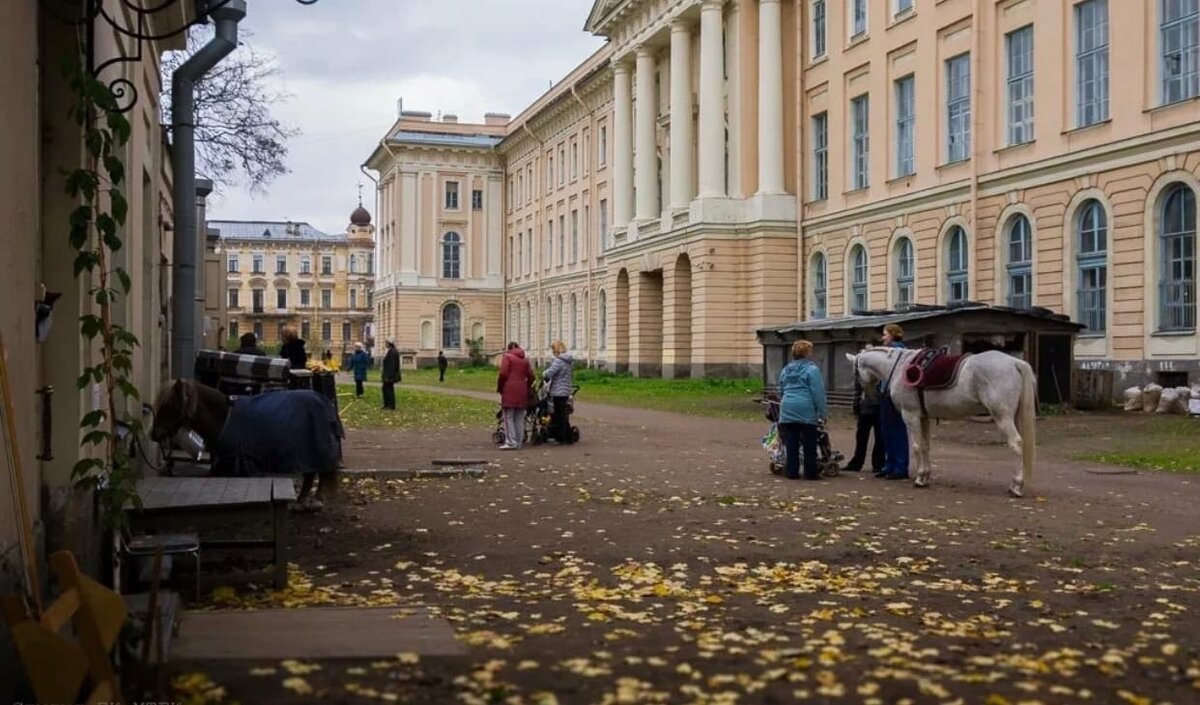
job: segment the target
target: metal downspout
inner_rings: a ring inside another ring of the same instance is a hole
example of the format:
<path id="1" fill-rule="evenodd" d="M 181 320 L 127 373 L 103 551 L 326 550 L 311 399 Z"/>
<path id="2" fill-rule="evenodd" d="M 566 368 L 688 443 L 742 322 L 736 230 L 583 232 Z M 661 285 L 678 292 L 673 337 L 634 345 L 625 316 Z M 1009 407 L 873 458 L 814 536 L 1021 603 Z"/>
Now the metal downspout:
<path id="1" fill-rule="evenodd" d="M 971 266 L 977 260 L 981 238 L 978 228 L 979 179 L 980 163 L 983 152 L 980 148 L 982 141 L 980 116 L 982 111 L 981 92 L 982 64 L 981 60 L 983 20 L 988 9 L 986 0 L 977 0 L 974 7 L 973 27 L 972 66 L 971 140 L 970 226 L 968 276 L 969 287 L 978 287 L 978 266 Z M 968 291 L 967 300 L 972 300 L 972 296 L 978 296 L 979 290 Z M 993 277 L 993 295 L 995 286 L 995 277 Z"/>
<path id="2" fill-rule="evenodd" d="M 596 263 L 591 252 L 592 236 L 591 232 L 590 207 L 588 211 L 589 217 L 586 227 L 588 234 L 585 243 L 585 259 L 588 263 L 587 268 L 587 299 L 588 308 L 585 312 L 585 331 L 587 335 L 587 342 L 586 347 L 588 354 L 589 367 L 596 367 L 595 352 L 592 347 L 594 338 L 590 308 L 593 304 L 592 298 L 593 288 L 593 268 Z M 577 84 L 571 84 L 571 94 L 589 116 L 588 128 L 590 137 L 595 139 L 596 133 L 595 109 L 590 109 L 577 93 Z M 589 189 L 587 202 L 589 207 L 596 195 L 596 172 L 595 165 L 588 162 L 590 155 L 585 154 L 585 164 L 589 164 Z M 591 144 L 586 145 L 590 150 Z"/>
<path id="3" fill-rule="evenodd" d="M 380 316 L 375 315 L 374 310 L 377 302 L 376 297 L 376 292 L 377 272 L 382 261 L 378 238 L 375 238 L 373 245 L 373 250 L 375 250 L 375 261 L 371 273 L 372 279 L 371 290 L 372 316 L 378 326 Z M 380 219 L 379 204 L 379 181 L 370 174 L 367 169 L 366 164 L 360 165 L 360 171 L 375 183 L 375 197 L 374 218 Z M 380 222 L 376 220 L 376 233 L 379 233 Z M 376 337 L 379 331 L 373 331 L 372 339 Z"/>
<path id="4" fill-rule="evenodd" d="M 538 137 L 528 126 L 527 121 L 522 123 L 522 129 L 540 144 L 540 149 L 538 155 L 534 160 L 535 174 L 540 177 L 545 172 L 538 160 L 545 160 L 545 142 Z M 539 333 L 541 332 L 540 328 L 543 318 L 541 309 L 542 299 L 542 276 L 537 274 L 537 327 Z M 536 216 L 539 222 L 543 214 L 546 190 L 551 184 L 547 184 L 538 188 L 538 194 Z M 542 252 L 540 248 L 541 238 L 537 238 L 538 248 L 536 252 L 538 256 L 534 269 L 535 274 L 540 263 Z M 528 342 L 531 346 L 537 344 L 533 341 Z"/>
<path id="5" fill-rule="evenodd" d="M 229 0 L 210 14 L 217 28 L 213 38 L 175 71 L 172 77 L 172 110 L 171 121 L 173 133 L 172 161 L 174 214 L 172 310 L 171 370 L 176 378 L 189 379 L 193 377 L 197 343 L 196 339 L 198 242 L 196 201 L 194 93 L 196 82 L 238 46 L 238 23 L 246 16 L 245 0 Z"/>

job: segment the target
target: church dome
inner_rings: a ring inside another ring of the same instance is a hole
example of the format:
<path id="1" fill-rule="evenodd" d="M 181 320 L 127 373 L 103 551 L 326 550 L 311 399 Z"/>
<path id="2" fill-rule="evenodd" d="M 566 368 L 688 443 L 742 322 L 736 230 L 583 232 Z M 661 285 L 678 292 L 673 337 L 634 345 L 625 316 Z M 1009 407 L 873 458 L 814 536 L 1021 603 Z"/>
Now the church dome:
<path id="1" fill-rule="evenodd" d="M 365 227 L 371 224 L 371 214 L 360 204 L 352 213 L 350 217 L 350 223 L 355 226 Z"/>

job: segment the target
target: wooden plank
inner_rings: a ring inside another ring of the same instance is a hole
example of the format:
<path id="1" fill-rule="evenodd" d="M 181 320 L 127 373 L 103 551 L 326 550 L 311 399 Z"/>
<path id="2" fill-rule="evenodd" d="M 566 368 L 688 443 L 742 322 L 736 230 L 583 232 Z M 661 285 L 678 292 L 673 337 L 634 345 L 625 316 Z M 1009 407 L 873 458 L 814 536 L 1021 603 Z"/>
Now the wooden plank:
<path id="1" fill-rule="evenodd" d="M 272 478 L 265 477 L 259 478 L 250 478 L 251 482 L 247 502 L 255 504 L 260 503 L 269 504 L 271 501 L 272 483 Z"/>
<path id="2" fill-rule="evenodd" d="M 297 497 L 294 481 L 291 477 L 276 477 L 273 482 L 272 493 L 272 502 L 288 502 L 295 501 Z"/>

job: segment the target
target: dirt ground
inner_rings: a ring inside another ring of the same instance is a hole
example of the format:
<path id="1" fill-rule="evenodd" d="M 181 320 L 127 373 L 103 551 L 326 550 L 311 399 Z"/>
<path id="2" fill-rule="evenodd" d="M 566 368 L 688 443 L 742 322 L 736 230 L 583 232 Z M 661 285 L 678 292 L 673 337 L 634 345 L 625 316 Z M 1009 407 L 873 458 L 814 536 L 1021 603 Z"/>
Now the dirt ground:
<path id="1" fill-rule="evenodd" d="M 426 467 L 435 457 L 478 457 L 490 462 L 484 479 L 354 481 L 324 514 L 296 516 L 292 551 L 307 582 L 262 604 L 379 604 L 429 608 L 448 619 L 471 651 L 468 657 L 421 659 L 408 655 L 377 663 L 247 664 L 200 667 L 230 702 L 593 703 L 1071 703 L 1191 703 L 1200 701 L 1200 517 L 1196 476 L 1124 472 L 1065 460 L 1082 446 L 1055 433 L 1078 420 L 1046 419 L 1039 424 L 1045 447 L 1026 499 L 1009 499 L 1004 492 L 1017 461 L 987 426 L 969 422 L 943 424 L 935 430 L 933 487 L 924 490 L 855 473 L 819 482 L 791 481 L 769 475 L 759 441 L 767 425 L 580 404 L 581 443 L 500 453 L 489 443 L 490 430 L 433 432 L 352 431 L 346 448 L 348 466 L 380 469 Z M 847 419 L 832 428 L 835 447 L 849 454 L 853 447 Z"/>

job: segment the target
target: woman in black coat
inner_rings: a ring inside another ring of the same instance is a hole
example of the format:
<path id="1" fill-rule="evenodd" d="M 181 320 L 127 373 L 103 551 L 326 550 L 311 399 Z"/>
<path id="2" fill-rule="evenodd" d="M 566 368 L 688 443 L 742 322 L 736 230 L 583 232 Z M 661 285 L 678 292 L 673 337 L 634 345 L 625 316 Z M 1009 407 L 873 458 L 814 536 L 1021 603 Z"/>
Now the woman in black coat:
<path id="1" fill-rule="evenodd" d="M 383 359 L 381 367 L 381 373 L 383 408 L 389 410 L 395 410 L 396 407 L 394 385 L 401 380 L 400 356 L 392 341 L 386 341 L 386 347 L 387 351 Z"/>
<path id="2" fill-rule="evenodd" d="M 286 326 L 281 333 L 282 344 L 280 350 L 280 356 L 289 360 L 290 369 L 305 369 L 308 357 L 305 348 L 305 341 L 299 338 L 294 327 Z"/>

